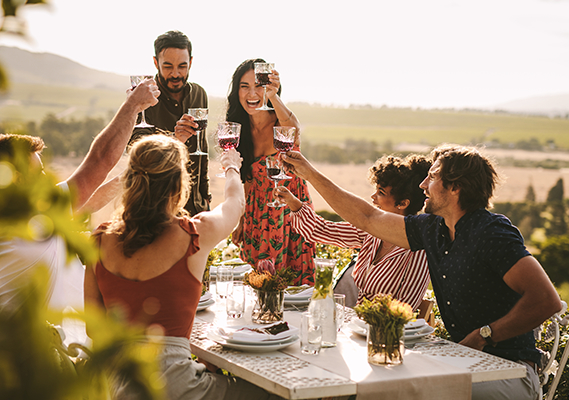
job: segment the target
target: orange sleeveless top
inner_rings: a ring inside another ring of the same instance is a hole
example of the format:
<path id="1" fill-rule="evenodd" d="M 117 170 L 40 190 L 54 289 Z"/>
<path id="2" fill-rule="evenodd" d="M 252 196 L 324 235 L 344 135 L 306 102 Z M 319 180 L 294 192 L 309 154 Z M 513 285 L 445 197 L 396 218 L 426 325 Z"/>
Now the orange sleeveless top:
<path id="1" fill-rule="evenodd" d="M 199 251 L 199 235 L 192 221 L 188 218 L 183 218 L 180 222 L 180 226 L 190 235 L 191 239 L 185 255 L 169 269 L 156 277 L 143 281 L 133 281 L 115 275 L 107 270 L 99 259 L 97 264 L 95 275 L 108 314 L 118 306 L 130 322 L 142 323 L 146 326 L 157 324 L 164 328 L 164 336 L 190 337 L 194 319 L 202 290 L 202 284 L 187 268 L 187 257 Z M 107 224 L 103 224 L 100 228 L 105 228 Z"/>

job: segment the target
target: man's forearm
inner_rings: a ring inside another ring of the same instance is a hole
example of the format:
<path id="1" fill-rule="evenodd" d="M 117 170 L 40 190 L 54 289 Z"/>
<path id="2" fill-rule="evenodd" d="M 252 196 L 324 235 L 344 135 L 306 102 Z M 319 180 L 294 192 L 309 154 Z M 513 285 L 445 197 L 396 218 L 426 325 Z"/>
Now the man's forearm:
<path id="1" fill-rule="evenodd" d="M 138 109 L 132 104 L 125 101 L 113 119 L 109 124 L 94 140 L 87 155 L 82 163 L 79 167 L 69 179 L 75 188 L 76 192 L 75 208 L 81 207 L 88 199 L 94 191 L 106 179 L 107 175 L 119 160 L 125 149 L 132 132 Z"/>

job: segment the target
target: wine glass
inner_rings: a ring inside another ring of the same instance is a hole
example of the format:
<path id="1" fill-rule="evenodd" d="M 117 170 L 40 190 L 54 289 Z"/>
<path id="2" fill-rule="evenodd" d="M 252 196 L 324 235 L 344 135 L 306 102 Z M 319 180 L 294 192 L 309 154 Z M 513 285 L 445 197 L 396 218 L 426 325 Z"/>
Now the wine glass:
<path id="1" fill-rule="evenodd" d="M 139 84 L 146 79 L 151 79 L 154 77 L 150 75 L 131 75 L 130 78 L 132 89 L 135 89 L 138 85 Z M 135 128 L 150 128 L 155 126 L 151 125 L 146 122 L 145 117 L 145 113 L 144 109 L 141 113 L 142 117 L 141 118 L 141 122 L 136 125 L 135 124 Z"/>
<path id="2" fill-rule="evenodd" d="M 274 68 L 274 63 L 254 63 L 255 79 L 256 83 L 262 85 L 264 90 L 263 95 L 263 105 L 255 110 L 273 110 L 273 108 L 267 106 L 266 90 L 266 86 L 270 84 L 269 76 Z"/>
<path id="3" fill-rule="evenodd" d="M 287 152 L 293 148 L 294 144 L 296 129 L 295 127 L 277 126 L 273 128 L 274 132 L 273 144 L 276 150 L 277 150 L 281 153 Z M 279 179 L 291 179 L 293 178 L 287 175 L 280 169 Z"/>
<path id="4" fill-rule="evenodd" d="M 194 118 L 194 122 L 198 124 L 198 127 L 194 130 L 196 131 L 196 135 L 197 145 L 196 150 L 189 155 L 207 155 L 207 153 L 201 151 L 200 144 L 200 133 L 207 127 L 208 117 L 208 108 L 189 108 L 187 114 Z"/>
<path id="5" fill-rule="evenodd" d="M 266 168 L 267 176 L 273 181 L 275 190 L 279 181 L 284 179 L 280 177 L 282 173 L 279 166 L 278 161 L 275 157 L 271 156 L 266 156 Z M 282 207 L 283 205 L 276 196 L 272 202 L 267 204 L 268 206 L 278 208 Z"/>
<path id="6" fill-rule="evenodd" d="M 216 133 L 216 139 L 219 147 L 224 151 L 226 151 L 230 149 L 234 149 L 238 146 L 239 142 L 241 128 L 241 124 L 232 122 L 222 122 L 218 124 L 218 129 Z M 221 174 L 216 174 L 217 177 L 225 177 L 225 173 Z"/>

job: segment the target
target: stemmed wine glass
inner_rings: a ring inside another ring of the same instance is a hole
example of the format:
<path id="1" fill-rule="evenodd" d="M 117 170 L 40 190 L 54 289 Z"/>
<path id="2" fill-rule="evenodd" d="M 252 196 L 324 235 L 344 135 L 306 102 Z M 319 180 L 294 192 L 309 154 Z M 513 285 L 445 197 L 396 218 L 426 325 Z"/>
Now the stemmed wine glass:
<path id="1" fill-rule="evenodd" d="M 269 74 L 271 74 L 274 67 L 274 63 L 254 63 L 255 80 L 257 84 L 261 84 L 264 90 L 263 97 L 263 105 L 255 110 L 273 110 L 273 108 L 267 106 L 266 88 L 270 83 Z"/>
<path id="2" fill-rule="evenodd" d="M 140 83 L 146 79 L 151 79 L 154 77 L 150 75 L 131 75 L 130 78 L 132 89 L 136 88 Z M 136 125 L 135 124 L 135 128 L 150 128 L 155 126 L 151 125 L 146 122 L 145 117 L 145 112 L 146 111 L 142 110 L 141 115 L 141 122 Z"/>
<path id="3" fill-rule="evenodd" d="M 219 146 L 224 152 L 230 149 L 235 149 L 239 145 L 239 141 L 241 128 L 241 124 L 232 122 L 222 122 L 218 124 L 218 129 L 216 133 L 216 139 Z M 225 173 L 221 174 L 216 174 L 217 177 L 225 177 Z"/>
<path id="4" fill-rule="evenodd" d="M 207 155 L 207 153 L 201 151 L 200 144 L 200 133 L 206 129 L 208 120 L 208 108 L 191 108 L 187 110 L 189 115 L 194 118 L 194 122 L 198 124 L 198 126 L 195 131 L 196 131 L 196 135 L 197 143 L 196 151 L 189 154 L 192 155 Z"/>
<path id="5" fill-rule="evenodd" d="M 273 144 L 276 150 L 282 153 L 289 151 L 293 148 L 294 144 L 296 128 L 295 127 L 277 126 L 273 128 L 274 132 Z M 293 178 L 287 175 L 280 168 L 279 179 L 291 179 Z"/>
<path id="6" fill-rule="evenodd" d="M 271 156 L 266 156 L 266 166 L 267 176 L 273 181 L 275 190 L 276 189 L 279 181 L 283 180 L 282 176 L 282 172 L 279 166 L 278 161 L 275 157 Z M 275 195 L 273 202 L 267 204 L 268 206 L 278 208 L 282 207 L 283 205 Z"/>

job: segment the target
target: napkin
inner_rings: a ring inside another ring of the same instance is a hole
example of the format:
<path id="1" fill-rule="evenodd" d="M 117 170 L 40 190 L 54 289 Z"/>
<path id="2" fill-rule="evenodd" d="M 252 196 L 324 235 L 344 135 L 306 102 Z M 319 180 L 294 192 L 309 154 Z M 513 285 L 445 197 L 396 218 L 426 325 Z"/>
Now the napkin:
<path id="1" fill-rule="evenodd" d="M 283 322 L 279 322 L 262 327 L 254 326 L 241 328 L 233 331 L 221 328 L 218 329 L 220 334 L 225 340 L 229 339 L 252 342 L 273 341 L 286 339 L 298 333 L 298 328 L 291 326 L 287 324 L 288 329 L 275 334 L 269 333 L 266 329 L 279 324 L 283 324 Z"/>
<path id="2" fill-rule="evenodd" d="M 303 290 L 298 291 L 298 293 L 295 289 L 293 293 L 289 293 L 289 292 L 285 290 L 285 298 L 290 299 L 302 299 L 311 297 L 314 289 L 313 287 L 308 287 Z M 293 287 L 296 288 L 298 287 Z"/>

